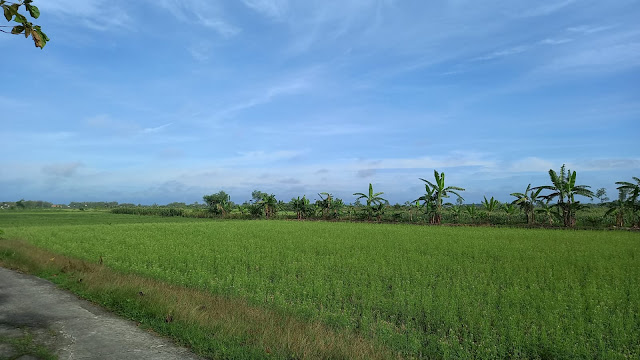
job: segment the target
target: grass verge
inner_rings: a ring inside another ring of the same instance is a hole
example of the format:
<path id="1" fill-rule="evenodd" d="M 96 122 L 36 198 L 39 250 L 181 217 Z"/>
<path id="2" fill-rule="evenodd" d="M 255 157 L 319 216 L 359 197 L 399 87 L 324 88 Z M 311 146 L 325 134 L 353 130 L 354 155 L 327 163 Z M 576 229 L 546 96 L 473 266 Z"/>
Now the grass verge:
<path id="1" fill-rule="evenodd" d="M 23 336 L 19 337 L 0 336 L 0 345 L 8 345 L 11 349 L 11 355 L 6 357 L 5 357 L 0 354 L 0 360 L 20 359 L 33 358 L 44 360 L 58 360 L 57 356 L 49 351 L 49 349 L 35 342 L 32 335 L 27 332 Z"/>
<path id="2" fill-rule="evenodd" d="M 56 254 L 18 240 L 0 240 L 0 266 L 43 277 L 79 295 L 123 316 L 138 322 L 141 326 L 172 338 L 179 344 L 190 347 L 197 354 L 211 358 L 239 359 L 274 358 L 375 359 L 399 357 L 388 350 L 348 331 L 337 331 L 317 322 L 308 322 L 274 311 L 252 306 L 243 300 L 218 296 L 202 291 L 165 283 L 136 275 L 119 273 L 107 267 Z"/>

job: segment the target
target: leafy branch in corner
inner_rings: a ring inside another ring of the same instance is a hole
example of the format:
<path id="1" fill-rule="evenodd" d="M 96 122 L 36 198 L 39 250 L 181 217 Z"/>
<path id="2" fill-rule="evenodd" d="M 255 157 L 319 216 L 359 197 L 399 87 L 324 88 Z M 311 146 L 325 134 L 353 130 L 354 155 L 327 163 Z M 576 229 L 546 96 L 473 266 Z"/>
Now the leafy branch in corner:
<path id="1" fill-rule="evenodd" d="M 0 26 L 0 32 L 2 32 L 17 35 L 23 35 L 27 38 L 31 36 L 36 47 L 43 48 L 49 40 L 46 34 L 41 29 L 40 25 L 35 25 L 28 20 L 26 16 L 20 13 L 20 7 L 24 6 L 26 10 L 32 18 L 37 19 L 40 15 L 39 9 L 34 5 L 32 5 L 33 0 L 25 0 L 17 2 L 11 2 L 3 0 L 0 0 L 0 6 L 3 11 L 5 19 L 9 22 L 12 21 L 20 25 L 8 25 Z M 10 32 L 2 29 L 2 28 L 11 28 Z"/>

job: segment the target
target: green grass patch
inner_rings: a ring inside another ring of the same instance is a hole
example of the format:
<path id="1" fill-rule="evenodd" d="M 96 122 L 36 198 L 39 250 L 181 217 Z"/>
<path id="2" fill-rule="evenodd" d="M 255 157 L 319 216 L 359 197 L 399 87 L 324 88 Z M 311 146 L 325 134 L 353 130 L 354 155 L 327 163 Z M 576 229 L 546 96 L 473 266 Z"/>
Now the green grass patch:
<path id="1" fill-rule="evenodd" d="M 17 337 L 4 336 L 0 335 L 0 345 L 4 345 L 6 351 L 8 351 L 11 355 L 3 357 L 0 353 L 0 360 L 7 360 L 33 358 L 44 360 L 56 360 L 59 358 L 46 347 L 36 342 L 30 333 L 26 332 L 24 335 Z"/>
<path id="2" fill-rule="evenodd" d="M 106 266 L 123 274 L 134 274 L 228 298 L 246 300 L 248 305 L 291 316 L 306 322 L 319 322 L 337 331 L 354 332 L 404 357 L 433 358 L 638 358 L 640 353 L 640 237 L 638 233 L 618 231 L 573 231 L 476 227 L 447 227 L 376 224 L 279 221 L 201 221 L 186 218 L 167 222 L 165 218 L 124 216 L 140 220 L 136 223 L 118 223 L 114 214 L 101 214 L 106 219 L 114 219 L 110 225 L 78 216 L 76 224 L 52 225 L 7 224 L 0 215 L 0 224 L 7 238 L 18 238 L 54 252 L 96 263 L 102 258 Z"/>

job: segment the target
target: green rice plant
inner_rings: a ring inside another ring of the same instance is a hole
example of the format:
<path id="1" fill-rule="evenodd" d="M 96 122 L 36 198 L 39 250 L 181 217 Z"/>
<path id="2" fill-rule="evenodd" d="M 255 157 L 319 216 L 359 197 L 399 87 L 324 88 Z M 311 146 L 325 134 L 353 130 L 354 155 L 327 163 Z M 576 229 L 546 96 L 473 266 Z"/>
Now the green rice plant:
<path id="1" fill-rule="evenodd" d="M 304 321 L 319 321 L 332 328 L 353 331 L 408 358 L 637 358 L 640 354 L 640 289 L 635 282 L 640 276 L 640 241 L 637 233 L 612 231 L 552 231 L 541 229 L 470 227 L 430 227 L 385 224 L 279 221 L 199 221 L 195 219 L 138 217 L 139 223 L 111 223 L 81 224 L 84 214 L 76 213 L 78 224 L 42 220 L 41 225 L 21 225 L 19 219 L 0 222 L 8 238 L 20 238 L 55 252 L 95 262 L 102 256 L 105 265 L 117 271 L 136 274 L 226 297 L 247 300 L 251 305 L 288 314 Z M 102 213 L 101 217 L 119 219 L 119 215 Z"/>

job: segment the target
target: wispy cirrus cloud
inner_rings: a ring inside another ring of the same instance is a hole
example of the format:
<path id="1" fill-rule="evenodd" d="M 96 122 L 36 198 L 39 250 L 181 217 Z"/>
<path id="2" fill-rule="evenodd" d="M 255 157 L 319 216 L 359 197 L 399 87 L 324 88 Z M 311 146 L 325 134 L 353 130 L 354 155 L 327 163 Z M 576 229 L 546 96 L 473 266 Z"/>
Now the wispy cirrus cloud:
<path id="1" fill-rule="evenodd" d="M 278 20 L 283 18 L 287 12 L 289 8 L 289 1 L 285 0 L 242 0 L 243 3 L 248 7 L 253 10 L 270 18 Z"/>
<path id="2" fill-rule="evenodd" d="M 223 5 L 219 1 L 197 0 L 153 0 L 148 2 L 154 6 L 158 6 L 168 11 L 180 21 L 191 24 L 195 23 L 214 30 L 222 37 L 229 38 L 241 32 L 241 28 L 229 22 L 225 13 Z"/>
<path id="3" fill-rule="evenodd" d="M 121 10 L 123 5 L 119 6 L 118 1 L 98 0 L 86 0 L 82 1 L 68 0 L 58 0 L 54 1 L 46 1 L 38 3 L 38 7 L 45 13 L 64 18 L 65 23 L 74 24 L 79 24 L 93 30 L 102 31 L 125 30 L 130 31 L 134 29 L 132 19 L 127 12 Z"/>

